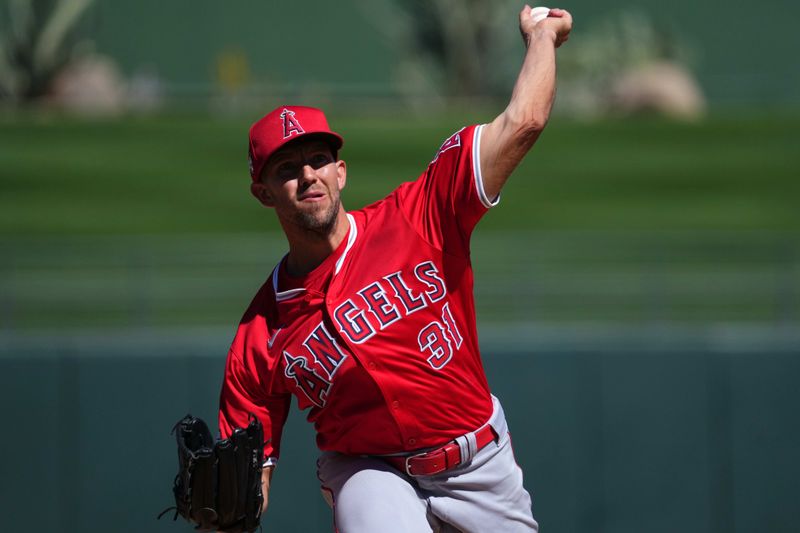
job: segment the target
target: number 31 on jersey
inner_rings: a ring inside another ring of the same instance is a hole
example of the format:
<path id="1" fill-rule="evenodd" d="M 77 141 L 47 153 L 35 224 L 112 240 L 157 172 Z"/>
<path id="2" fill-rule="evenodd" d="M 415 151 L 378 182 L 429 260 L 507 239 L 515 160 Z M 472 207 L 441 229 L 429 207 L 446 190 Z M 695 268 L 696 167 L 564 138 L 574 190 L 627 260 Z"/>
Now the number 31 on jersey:
<path id="1" fill-rule="evenodd" d="M 418 341 L 420 350 L 423 355 L 428 355 L 427 360 L 433 369 L 440 370 L 449 362 L 453 355 L 453 344 L 455 344 L 455 350 L 459 349 L 463 342 L 463 338 L 460 333 L 450 310 L 448 301 L 442 308 L 442 320 L 432 322 L 421 329 L 418 335 Z"/>

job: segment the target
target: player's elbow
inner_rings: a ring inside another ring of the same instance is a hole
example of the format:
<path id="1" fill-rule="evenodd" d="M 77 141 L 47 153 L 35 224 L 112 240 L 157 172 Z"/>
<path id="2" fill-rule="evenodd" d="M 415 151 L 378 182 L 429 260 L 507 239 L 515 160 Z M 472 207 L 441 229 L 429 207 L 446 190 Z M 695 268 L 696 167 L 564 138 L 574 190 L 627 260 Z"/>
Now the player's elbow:
<path id="1" fill-rule="evenodd" d="M 521 110 L 510 110 L 507 114 L 507 126 L 511 132 L 512 136 L 521 140 L 531 139 L 535 140 L 544 129 L 549 119 L 549 110 L 536 106 Z"/>
<path id="2" fill-rule="evenodd" d="M 510 138 L 514 144 L 523 149 L 528 149 L 534 144 L 545 127 L 549 117 L 546 113 L 532 111 L 531 112 L 510 117 L 507 123 Z"/>
<path id="3" fill-rule="evenodd" d="M 532 137 L 535 139 L 543 131 L 547 124 L 549 119 L 549 112 L 542 109 L 538 109 L 525 116 L 519 127 L 521 136 L 527 138 Z"/>

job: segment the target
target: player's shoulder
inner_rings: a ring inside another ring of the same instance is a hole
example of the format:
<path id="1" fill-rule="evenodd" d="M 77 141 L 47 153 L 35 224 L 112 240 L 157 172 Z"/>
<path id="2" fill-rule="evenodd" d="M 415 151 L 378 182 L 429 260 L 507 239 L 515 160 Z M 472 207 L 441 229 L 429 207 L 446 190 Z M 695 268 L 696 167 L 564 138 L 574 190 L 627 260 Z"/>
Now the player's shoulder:
<path id="1" fill-rule="evenodd" d="M 408 177 L 384 197 L 360 209 L 348 212 L 356 219 L 357 224 L 362 226 L 367 224 L 378 217 L 398 208 L 406 201 L 409 194 L 413 194 L 421 185 L 420 181 L 425 178 L 441 159 L 443 163 L 451 159 L 459 159 L 464 150 L 471 150 L 474 144 L 481 125 L 477 124 L 463 126 L 448 135 L 436 150 L 431 160 L 426 162 L 421 173 L 413 177 Z"/>
<path id="2" fill-rule="evenodd" d="M 454 155 L 470 149 L 476 141 L 476 135 L 479 131 L 480 125 L 476 124 L 464 126 L 447 136 L 439 147 L 430 164 L 434 164 L 445 154 L 450 152 Z"/>
<path id="3" fill-rule="evenodd" d="M 244 313 L 240 321 L 240 325 L 244 325 L 250 323 L 259 318 L 266 320 L 273 316 L 276 311 L 275 300 L 275 293 L 273 279 L 273 275 L 271 274 L 261 285 L 251 300 Z"/>
<path id="4" fill-rule="evenodd" d="M 252 355 L 254 351 L 265 356 L 269 355 L 261 348 L 266 348 L 270 330 L 277 322 L 277 309 L 271 280 L 269 279 L 263 283 L 250 302 L 240 320 L 230 347 L 231 352 L 236 354 L 238 358 L 248 357 L 248 354 Z"/>
<path id="5" fill-rule="evenodd" d="M 381 217 L 389 210 L 393 209 L 396 205 L 398 192 L 406 183 L 402 183 L 390 192 L 384 197 L 365 206 L 359 209 L 348 212 L 355 224 L 357 231 L 362 230 L 377 218 Z"/>

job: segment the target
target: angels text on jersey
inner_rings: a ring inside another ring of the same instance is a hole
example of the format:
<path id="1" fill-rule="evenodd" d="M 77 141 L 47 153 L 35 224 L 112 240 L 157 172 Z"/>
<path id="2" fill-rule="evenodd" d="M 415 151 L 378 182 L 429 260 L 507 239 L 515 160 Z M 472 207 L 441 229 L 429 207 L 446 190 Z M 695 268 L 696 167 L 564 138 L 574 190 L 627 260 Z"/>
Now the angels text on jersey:
<path id="1" fill-rule="evenodd" d="M 444 299 L 447 294 L 446 286 L 433 262 L 425 261 L 415 266 L 411 273 L 395 272 L 368 284 L 338 305 L 333 312 L 331 317 L 342 339 L 355 344 L 363 344 L 376 334 L 408 316 Z M 348 355 L 325 326 L 324 322 L 319 322 L 305 339 L 301 347 L 283 348 L 284 375 L 293 380 L 297 386 L 315 406 L 324 407 L 336 373 Z M 449 302 L 445 302 L 441 309 L 441 313 L 419 330 L 415 340 L 421 356 L 435 370 L 442 370 L 461 346 L 464 341 L 449 307 Z M 411 275 L 418 282 L 409 286 Z"/>

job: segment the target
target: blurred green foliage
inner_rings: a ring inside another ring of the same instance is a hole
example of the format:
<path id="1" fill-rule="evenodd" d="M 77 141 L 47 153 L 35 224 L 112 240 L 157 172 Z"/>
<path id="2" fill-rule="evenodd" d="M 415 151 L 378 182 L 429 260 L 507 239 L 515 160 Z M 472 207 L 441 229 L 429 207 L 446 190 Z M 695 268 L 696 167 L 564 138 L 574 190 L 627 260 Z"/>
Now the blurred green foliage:
<path id="1" fill-rule="evenodd" d="M 554 120 L 505 189 L 501 206 L 490 213 L 482 224 L 482 230 L 533 229 L 690 230 L 747 229 L 791 231 L 799 230 L 800 115 L 722 116 L 691 124 L 649 119 L 588 123 Z M 260 231 L 278 229 L 274 217 L 250 196 L 246 162 L 246 135 L 250 119 L 219 119 L 195 114 L 86 121 L 43 114 L 13 114 L 0 118 L 0 235 L 63 234 L 144 234 Z M 394 116 L 355 118 L 333 114 L 330 122 L 347 140 L 341 155 L 350 165 L 344 200 L 350 210 L 380 198 L 400 182 L 414 178 L 423 170 L 444 137 L 464 124 L 459 118 L 436 117 L 423 121 Z"/>
<path id="2" fill-rule="evenodd" d="M 0 100 L 22 101 L 38 99 L 46 95 L 59 72 L 80 55 L 80 44 L 85 48 L 89 45 L 81 36 L 79 26 L 94 0 L 12 0 L 0 10 Z"/>
<path id="3" fill-rule="evenodd" d="M 396 2 L 363 0 L 283 2 L 220 2 L 216 0 L 194 0 L 189 8 L 182 2 L 107 0 L 96 4 L 92 27 L 97 50 L 115 59 L 128 76 L 144 68 L 154 69 L 165 82 L 175 84 L 179 100 L 212 86 L 214 57 L 231 45 L 244 51 L 251 69 L 253 82 L 270 97 L 281 95 L 304 97 L 315 95 L 338 102 L 346 98 L 358 104 L 374 95 L 395 95 L 397 81 L 409 81 L 399 61 L 412 52 L 407 45 L 386 35 L 402 30 L 402 22 L 379 9 L 387 4 L 396 6 Z M 795 51 L 800 49 L 800 34 L 796 28 L 800 15 L 800 4 L 787 0 L 776 0 L 766 5 L 768 24 L 763 30 L 756 22 L 753 5 L 685 0 L 594 1 L 573 0 L 563 6 L 574 14 L 576 23 L 569 46 L 580 42 L 608 19 L 634 12 L 646 14 L 660 33 L 691 50 L 691 64 L 712 106 L 755 105 L 765 106 L 797 105 L 800 92 L 800 69 L 796 68 Z M 486 79 L 514 79 L 522 52 L 517 30 L 517 11 L 525 2 L 492 0 L 492 16 L 504 19 L 499 24 L 510 46 L 500 48 L 506 55 L 492 55 Z M 452 21 L 464 21 L 464 6 L 475 3 L 463 1 L 455 5 Z M 500 44 L 482 40 L 479 45 L 485 52 Z"/>

